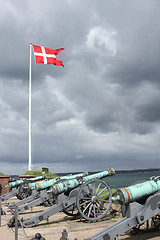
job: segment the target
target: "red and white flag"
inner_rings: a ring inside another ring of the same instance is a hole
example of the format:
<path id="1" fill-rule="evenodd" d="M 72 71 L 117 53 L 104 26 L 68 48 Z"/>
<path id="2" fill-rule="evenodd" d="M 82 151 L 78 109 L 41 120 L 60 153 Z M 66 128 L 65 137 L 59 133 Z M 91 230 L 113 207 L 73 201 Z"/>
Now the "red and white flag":
<path id="1" fill-rule="evenodd" d="M 52 49 L 40 46 L 32 45 L 33 47 L 35 58 L 35 62 L 41 64 L 53 64 L 59 66 L 63 66 L 64 68 L 63 62 L 59 60 L 56 59 L 56 55 L 63 50 L 65 49 L 63 48 L 53 50 L 55 49 Z"/>

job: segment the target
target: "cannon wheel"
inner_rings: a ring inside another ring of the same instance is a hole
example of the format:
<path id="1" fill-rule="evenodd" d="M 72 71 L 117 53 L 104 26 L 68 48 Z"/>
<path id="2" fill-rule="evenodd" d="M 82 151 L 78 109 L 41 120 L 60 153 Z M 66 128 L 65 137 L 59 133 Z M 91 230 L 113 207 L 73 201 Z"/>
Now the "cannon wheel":
<path id="1" fill-rule="evenodd" d="M 62 210 L 62 213 L 63 211 L 66 215 L 70 216 L 74 216 L 75 217 L 79 215 L 79 211 L 78 211 L 76 206 L 75 205 L 74 203 L 72 206 L 71 204 L 71 206 L 67 208 Z"/>
<path id="2" fill-rule="evenodd" d="M 55 203 L 56 205 L 56 200 L 54 196 L 52 196 L 54 195 L 50 196 L 47 200 L 42 203 L 42 205 L 46 206 L 44 207 L 49 207 L 54 205 Z"/>
<path id="3" fill-rule="evenodd" d="M 81 216 L 90 221 L 96 221 L 104 217 L 110 209 L 112 202 L 111 197 L 112 199 L 112 192 L 108 184 L 100 179 L 92 179 L 83 184 L 80 188 L 77 195 L 77 206 L 78 210 L 81 215 Z"/>
<path id="4" fill-rule="evenodd" d="M 148 220 L 143 224 L 139 224 L 135 227 L 133 229 L 133 233 L 136 232 L 140 233 L 139 232 L 145 233 L 150 232 L 152 232 L 158 230 L 160 226 L 160 214 L 158 214 Z"/>
<path id="5" fill-rule="evenodd" d="M 30 196 L 32 192 L 32 190 L 28 188 L 26 189 L 23 187 L 26 185 L 22 184 L 19 186 L 17 197 L 17 198 L 21 200 Z"/>
<path id="6" fill-rule="evenodd" d="M 62 212 L 69 216 L 71 216 L 75 217 L 79 215 L 79 213 L 75 204 L 75 203 L 63 209 Z M 58 197 L 58 195 L 55 199 L 55 203 L 58 204 L 59 204 Z M 63 195 L 66 200 L 68 196 L 67 194 L 67 196 L 62 194 Z"/>
<path id="7" fill-rule="evenodd" d="M 160 225 L 160 215 L 158 214 L 149 219 L 145 222 L 143 224 L 139 224 L 133 228 L 133 230 L 131 232 L 132 234 L 137 233 L 141 233 L 139 232 L 145 233 L 155 231 L 159 229 Z M 127 203 L 126 205 L 122 205 L 121 208 L 123 218 L 124 217 L 126 216 L 126 211 L 128 207 Z"/>

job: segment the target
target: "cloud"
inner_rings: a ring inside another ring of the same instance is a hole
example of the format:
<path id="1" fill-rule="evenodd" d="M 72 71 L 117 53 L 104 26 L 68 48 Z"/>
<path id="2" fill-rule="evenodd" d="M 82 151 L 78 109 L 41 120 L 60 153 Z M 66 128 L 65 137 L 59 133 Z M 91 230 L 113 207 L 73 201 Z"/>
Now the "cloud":
<path id="1" fill-rule="evenodd" d="M 86 43 L 87 47 L 93 49 L 91 50 L 99 52 L 101 48 L 101 52 L 104 52 L 104 49 L 106 49 L 112 57 L 113 56 L 116 54 L 117 48 L 117 44 L 115 38 L 116 32 L 112 30 L 107 30 L 102 28 L 102 26 L 98 26 L 98 27 L 91 28 L 87 36 L 87 40 Z"/>
<path id="2" fill-rule="evenodd" d="M 1 131 L 0 142 L 0 160 L 2 168 L 2 172 L 10 174 L 13 168 L 16 173 L 27 170 L 28 166 L 28 86 L 29 64 L 29 46 L 31 41 L 37 45 L 53 48 L 65 47 L 66 51 L 61 52 L 58 56 L 64 63 L 64 68 L 51 65 L 35 65 L 32 53 L 32 153 L 33 165 L 35 169 L 47 166 L 54 172 L 73 171 L 95 171 L 110 167 L 118 169 L 127 169 L 159 167 L 159 139 L 160 123 L 159 106 L 160 70 L 159 66 L 160 58 L 159 54 L 160 30 L 158 23 L 160 2 L 142 0 L 138 4 L 133 1 L 126 1 L 122 4 L 116 0 L 110 1 L 102 1 L 100 5 L 97 1 L 75 1 L 71 0 L 65 1 L 58 0 L 53 2 L 49 0 L 44 1 L 13 1 L 0 2 L 1 11 L 0 22 L 1 45 L 0 74 L 0 127 Z"/>

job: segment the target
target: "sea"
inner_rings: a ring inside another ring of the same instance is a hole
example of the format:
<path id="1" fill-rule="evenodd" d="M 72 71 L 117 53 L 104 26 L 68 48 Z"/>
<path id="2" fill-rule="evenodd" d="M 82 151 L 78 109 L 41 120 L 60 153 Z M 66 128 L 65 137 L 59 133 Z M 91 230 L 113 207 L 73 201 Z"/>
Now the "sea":
<path id="1" fill-rule="evenodd" d="M 141 169 L 139 170 L 128 170 L 116 171 L 116 174 L 113 176 L 109 176 L 103 179 L 103 180 L 107 182 L 110 187 L 111 188 L 115 188 L 115 189 L 123 187 L 126 187 L 139 182 L 143 180 L 148 180 L 153 176 L 160 176 L 160 169 L 145 169 L 141 170 Z M 56 175 L 61 176 L 72 174 L 77 174 L 77 172 L 72 172 L 70 173 L 56 173 Z M 17 175 L 11 175 L 11 178 L 16 180 L 17 179 L 20 177 Z M 93 174 L 97 172 L 89 172 L 89 174 Z"/>
<path id="2" fill-rule="evenodd" d="M 136 183 L 141 182 L 145 180 L 149 180 L 151 177 L 156 176 L 154 177 L 160 176 L 160 169 L 156 170 L 143 170 L 125 171 L 117 171 L 115 175 L 113 176 L 107 177 L 104 179 L 108 184 L 110 187 L 111 188 L 115 188 L 115 189 L 123 187 L 126 187 Z"/>

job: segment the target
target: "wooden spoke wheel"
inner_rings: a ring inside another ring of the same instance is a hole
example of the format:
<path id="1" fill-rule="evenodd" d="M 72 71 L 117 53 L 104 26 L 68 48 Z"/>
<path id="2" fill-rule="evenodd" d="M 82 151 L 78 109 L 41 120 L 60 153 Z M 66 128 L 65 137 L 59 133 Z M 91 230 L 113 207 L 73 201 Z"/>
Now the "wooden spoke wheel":
<path id="1" fill-rule="evenodd" d="M 112 199 L 112 192 L 108 184 L 100 179 L 92 179 L 83 184 L 80 188 L 77 195 L 77 206 L 78 210 L 82 217 L 90 221 L 96 221 L 104 217 L 110 209 L 112 202 L 111 197 Z"/>
<path id="2" fill-rule="evenodd" d="M 25 188 L 25 185 L 21 184 L 23 185 L 20 185 L 18 191 L 17 198 L 21 200 L 28 197 L 32 194 L 32 190 L 28 188 Z"/>
<path id="3" fill-rule="evenodd" d="M 66 215 L 71 216 L 78 216 L 79 215 L 79 211 L 78 211 L 76 206 L 75 205 L 74 203 L 73 205 L 72 205 L 67 208 L 62 210 L 62 213 L 63 211 Z"/>
<path id="4" fill-rule="evenodd" d="M 146 232 L 150 232 L 158 230 L 160 226 L 160 214 L 158 214 L 156 215 L 145 222 L 144 224 L 140 224 L 133 228 L 134 231 L 137 232 L 143 232 L 141 233 L 145 232 L 148 233 Z"/>
<path id="5" fill-rule="evenodd" d="M 56 198 L 52 197 L 51 198 L 43 202 L 44 206 L 47 207 L 53 206 L 55 203 L 55 199 Z"/>
<path id="6" fill-rule="evenodd" d="M 64 212 L 66 215 L 75 217 L 78 215 L 79 215 L 79 213 L 75 204 L 75 203 L 69 206 L 67 206 L 61 211 Z M 59 200 L 58 197 L 55 197 L 55 203 L 58 204 L 59 204 Z M 61 194 L 64 196 L 61 196 L 65 198 L 63 199 L 67 199 L 68 197 L 68 195 Z"/>

